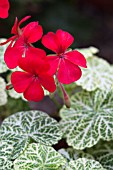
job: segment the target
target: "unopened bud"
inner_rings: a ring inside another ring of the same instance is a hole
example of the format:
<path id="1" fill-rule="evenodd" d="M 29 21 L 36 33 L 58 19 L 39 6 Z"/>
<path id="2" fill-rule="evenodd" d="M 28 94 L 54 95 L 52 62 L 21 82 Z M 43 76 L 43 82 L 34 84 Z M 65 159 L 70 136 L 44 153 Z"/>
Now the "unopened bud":
<path id="1" fill-rule="evenodd" d="M 70 108 L 71 106 L 71 104 L 69 96 L 67 95 L 68 96 L 64 96 L 64 102 L 67 108 Z"/>
<path id="2" fill-rule="evenodd" d="M 65 89 L 61 83 L 59 82 L 61 90 L 62 90 L 62 92 L 64 100 L 64 103 L 68 109 L 69 107 L 70 109 L 71 105 L 70 99 Z"/>
<path id="3" fill-rule="evenodd" d="M 6 90 L 9 90 L 13 89 L 13 85 L 11 84 L 9 84 L 6 86 Z"/>

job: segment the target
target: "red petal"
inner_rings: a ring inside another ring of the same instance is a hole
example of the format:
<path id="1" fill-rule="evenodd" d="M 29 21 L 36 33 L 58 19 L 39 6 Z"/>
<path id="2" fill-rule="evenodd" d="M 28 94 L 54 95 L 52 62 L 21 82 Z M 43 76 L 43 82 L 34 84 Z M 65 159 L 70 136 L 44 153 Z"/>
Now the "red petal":
<path id="1" fill-rule="evenodd" d="M 11 41 L 14 41 L 17 37 L 18 36 L 13 36 L 9 38 L 4 42 L 0 43 L 0 45 L 4 45 Z"/>
<path id="2" fill-rule="evenodd" d="M 78 80 L 79 79 L 80 79 L 82 73 L 80 69 L 77 65 L 75 65 L 69 61 L 64 59 L 61 59 L 60 66 L 59 68 L 57 77 L 59 81 L 60 82 L 64 84 L 69 84 L 74 82 Z"/>
<path id="3" fill-rule="evenodd" d="M 52 32 L 48 32 L 48 34 L 44 36 L 43 36 L 42 40 L 42 44 L 47 48 L 55 52 L 55 53 L 59 53 L 59 41 L 56 35 Z"/>
<path id="4" fill-rule="evenodd" d="M 3 18 L 7 18 L 8 16 L 8 12 L 10 5 L 9 6 L 9 1 L 7 0 L 0 0 L 0 17 Z"/>
<path id="5" fill-rule="evenodd" d="M 46 64 L 46 55 L 45 51 L 37 48 L 31 47 L 29 47 L 26 51 L 25 56 L 20 58 L 19 59 L 19 67 L 25 71 L 30 73 L 35 74 L 38 69 L 39 71 L 42 67 L 42 71 L 45 71 L 49 69 L 49 66 L 47 66 L 47 69 L 44 64 Z"/>
<path id="6" fill-rule="evenodd" d="M 22 47 L 22 48 L 25 47 L 26 43 L 24 37 L 25 36 L 20 36 L 15 43 L 15 47 L 19 48 Z"/>
<path id="7" fill-rule="evenodd" d="M 14 72 L 13 72 L 11 76 L 11 81 L 16 92 L 21 93 L 25 91 L 27 87 L 31 84 L 32 80 L 32 75 L 24 72 L 18 71 Z"/>
<path id="8" fill-rule="evenodd" d="M 26 38 L 28 43 L 33 43 L 37 41 L 42 37 L 43 31 L 41 26 L 37 24 L 39 23 L 37 22 L 32 22 L 28 24 L 24 29 L 23 34 L 25 38 Z"/>
<path id="9" fill-rule="evenodd" d="M 58 66 L 59 61 L 59 57 L 55 56 L 47 56 L 48 61 L 50 65 L 50 68 L 48 72 L 50 75 L 54 75 L 56 73 Z"/>
<path id="10" fill-rule="evenodd" d="M 56 35 L 59 40 L 60 44 L 60 48 L 62 49 L 59 49 L 63 52 L 65 52 L 68 47 L 73 43 L 74 39 L 72 35 L 67 32 L 60 29 L 58 31 L 57 29 Z"/>
<path id="11" fill-rule="evenodd" d="M 23 57 L 27 57 L 25 56 L 28 55 L 31 57 L 33 56 L 38 57 L 42 59 L 45 59 L 46 55 L 45 51 L 41 49 L 37 48 L 31 46 L 30 44 L 26 43 L 25 38 L 26 37 L 23 36 L 19 37 L 15 44 L 15 48 L 17 48 L 19 52 L 20 53 L 21 53 Z"/>
<path id="12" fill-rule="evenodd" d="M 32 47 L 29 46 L 28 50 L 27 51 L 27 57 L 31 58 L 32 57 L 34 59 L 36 59 L 39 60 L 37 59 L 41 60 L 39 59 L 45 60 L 46 58 L 46 52 L 43 50 L 38 48 Z"/>
<path id="13" fill-rule="evenodd" d="M 48 63 L 47 59 L 43 59 L 45 60 L 40 60 L 37 62 L 37 66 L 35 63 L 35 73 L 39 75 L 41 73 L 47 73 L 50 67 L 49 63 Z"/>
<path id="14" fill-rule="evenodd" d="M 25 90 L 24 95 L 25 98 L 29 101 L 33 101 L 37 102 L 43 99 L 44 95 L 44 93 L 43 89 L 39 83 L 38 81 L 32 81 L 32 82 L 29 87 Z"/>
<path id="15" fill-rule="evenodd" d="M 25 57 L 26 55 L 27 50 L 29 50 L 30 45 L 28 44 L 26 44 L 24 37 L 25 36 L 20 36 L 16 42 L 14 46 L 14 47 L 18 52 L 19 57 Z"/>
<path id="16" fill-rule="evenodd" d="M 7 65 L 8 68 L 13 69 L 17 67 L 18 65 L 19 54 L 16 48 L 12 47 L 11 46 L 12 43 L 11 43 L 6 50 L 4 56 L 4 60 Z"/>
<path id="17" fill-rule="evenodd" d="M 12 69 L 18 66 L 18 61 L 21 56 L 22 58 L 22 54 L 23 56 L 25 52 L 26 54 L 26 50 L 27 50 L 25 46 L 24 45 L 24 40 L 22 36 L 19 38 L 18 39 L 13 46 L 13 40 L 6 50 L 4 55 L 4 59 L 7 65 L 10 69 Z"/>
<path id="18" fill-rule="evenodd" d="M 16 16 L 14 24 L 11 31 L 12 34 L 17 34 L 18 24 L 18 18 Z"/>
<path id="19" fill-rule="evenodd" d="M 18 26 L 19 26 L 24 22 L 30 18 L 31 18 L 31 16 L 27 16 L 25 17 L 19 22 Z"/>
<path id="20" fill-rule="evenodd" d="M 65 59 L 69 60 L 70 61 L 74 64 L 78 65 L 82 67 L 86 67 L 84 68 L 88 67 L 86 65 L 86 60 L 84 56 L 79 52 L 77 50 L 73 50 L 75 51 L 72 51 L 65 53 Z"/>
<path id="21" fill-rule="evenodd" d="M 24 22 L 30 18 L 32 16 L 28 16 L 24 17 L 18 24 L 18 18 L 16 17 L 14 24 L 11 31 L 12 34 L 18 34 L 18 27 Z"/>
<path id="22" fill-rule="evenodd" d="M 38 77 L 41 84 L 44 88 L 50 92 L 54 92 L 56 89 L 56 87 L 55 82 L 53 77 L 47 74 L 43 74 L 45 73 L 41 74 L 38 76 Z"/>

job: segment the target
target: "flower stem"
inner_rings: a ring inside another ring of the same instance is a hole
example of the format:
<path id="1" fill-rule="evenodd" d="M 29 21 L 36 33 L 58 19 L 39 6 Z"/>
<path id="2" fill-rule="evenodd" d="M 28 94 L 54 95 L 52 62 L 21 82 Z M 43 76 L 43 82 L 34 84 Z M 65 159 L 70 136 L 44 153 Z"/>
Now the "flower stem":
<path id="1" fill-rule="evenodd" d="M 68 109 L 69 107 L 70 109 L 71 105 L 70 99 L 62 83 L 59 82 L 60 87 L 63 95 L 64 101 L 64 103 Z"/>

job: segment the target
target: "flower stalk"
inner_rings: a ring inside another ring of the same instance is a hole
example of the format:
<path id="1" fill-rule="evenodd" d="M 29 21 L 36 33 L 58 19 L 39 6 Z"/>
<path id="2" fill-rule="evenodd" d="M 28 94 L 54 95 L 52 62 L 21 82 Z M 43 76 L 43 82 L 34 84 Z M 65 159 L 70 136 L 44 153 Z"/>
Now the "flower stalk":
<path id="1" fill-rule="evenodd" d="M 71 107 L 71 104 L 69 96 L 66 91 L 62 83 L 59 82 L 60 88 L 62 92 L 64 101 L 64 103 L 68 109 L 69 108 Z"/>

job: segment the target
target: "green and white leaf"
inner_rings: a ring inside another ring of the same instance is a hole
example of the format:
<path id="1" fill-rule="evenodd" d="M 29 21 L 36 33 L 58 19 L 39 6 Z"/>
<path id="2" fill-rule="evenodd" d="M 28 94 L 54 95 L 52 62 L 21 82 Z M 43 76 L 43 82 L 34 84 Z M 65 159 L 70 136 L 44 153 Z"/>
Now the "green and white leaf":
<path id="1" fill-rule="evenodd" d="M 5 51 L 9 44 L 8 42 L 8 44 L 1 46 L 0 47 L 0 73 L 3 73 L 7 71 L 8 69 L 8 68 L 5 63 L 4 60 L 4 55 Z M 8 39 L 2 38 L 1 38 L 0 41 L 0 43 L 4 42 Z"/>
<path id="2" fill-rule="evenodd" d="M 2 138 L 2 140 L 7 140 L 7 142 L 13 144 L 14 150 L 12 158 L 15 159 L 25 149 L 30 142 L 31 139 L 39 143 L 52 146 L 51 145 L 55 144 L 61 139 L 62 135 L 60 128 L 60 126 L 57 122 L 57 121 L 52 118 L 49 117 L 46 113 L 39 111 L 27 111 L 25 112 L 19 112 L 5 119 L 1 126 L 0 130 L 0 134 Z"/>
<path id="3" fill-rule="evenodd" d="M 13 152 L 13 146 L 8 144 L 6 141 L 0 141 L 0 170 L 12 170 L 12 166 L 13 164 L 11 160 L 12 150 Z"/>
<path id="4" fill-rule="evenodd" d="M 0 89 L 0 106 L 5 105 L 7 102 L 7 95 L 5 91 Z"/>
<path id="5" fill-rule="evenodd" d="M 103 143 L 101 143 L 98 144 L 94 147 L 88 150 L 88 153 L 91 153 L 97 161 L 99 161 L 102 165 L 102 166 L 108 170 L 113 170 L 113 141 L 109 142 Z"/>
<path id="6" fill-rule="evenodd" d="M 15 99 L 17 99 L 22 98 L 25 102 L 26 100 L 23 95 L 23 93 L 18 93 L 13 89 L 9 90 L 8 91 L 9 96 Z"/>
<path id="7" fill-rule="evenodd" d="M 32 170 L 59 170 L 60 167 L 64 165 L 65 165 L 66 161 L 60 154 L 51 147 L 49 146 L 44 146 L 46 145 L 31 143 L 33 144 L 30 144 L 23 154 L 18 157 L 14 162 L 14 169 L 17 170 L 29 170 L 27 169 Z"/>
<path id="8" fill-rule="evenodd" d="M 73 161 L 70 161 L 69 166 L 67 166 L 66 170 L 105 170 L 100 163 L 94 160 L 92 160 L 84 158 L 79 158 L 81 159 L 77 159 L 76 161 L 71 160 Z"/>
<path id="9" fill-rule="evenodd" d="M 1 76 L 0 79 L 0 89 L 5 90 L 6 86 L 6 84 L 3 78 Z"/>
<path id="10" fill-rule="evenodd" d="M 99 52 L 99 51 L 100 50 L 95 47 L 91 47 L 93 46 L 86 48 L 75 49 L 78 51 L 83 54 L 85 58 L 87 58 L 92 57 Z"/>
<path id="11" fill-rule="evenodd" d="M 5 90 L 6 84 L 3 78 L 1 76 L 0 79 L 0 106 L 5 105 L 7 102 L 7 94 Z"/>
<path id="12" fill-rule="evenodd" d="M 81 150 L 88 147 L 89 148 L 98 143 L 99 140 L 102 139 L 108 141 L 113 139 L 113 93 L 112 91 L 108 92 L 97 90 L 99 91 L 91 92 L 83 91 L 78 93 L 73 96 L 72 95 L 71 102 L 72 106 L 71 109 L 63 108 L 60 113 L 62 119 L 60 123 L 62 128 L 61 128 L 63 133 L 67 140 L 68 145 L 73 147 L 74 149 Z M 64 112 L 65 116 L 62 116 Z"/>
<path id="13" fill-rule="evenodd" d="M 77 85 L 82 86 L 82 88 L 88 91 L 93 91 L 97 89 L 105 90 L 109 90 L 113 84 L 113 70 L 109 63 L 103 59 L 96 57 L 91 57 L 93 58 L 88 58 L 87 61 L 87 68 L 85 69 L 82 68 L 82 76 L 76 83 Z"/>
<path id="14" fill-rule="evenodd" d="M 72 148 L 69 148 L 65 149 L 60 149 L 59 152 L 61 154 L 69 161 L 72 160 L 76 160 L 80 158 L 94 159 L 94 157 L 90 154 L 80 150 L 76 150 Z"/>

